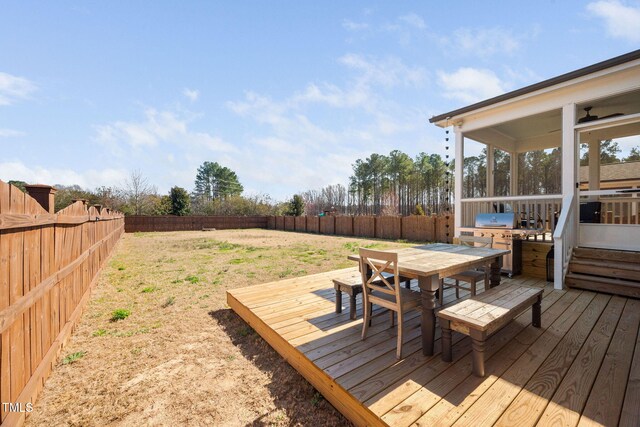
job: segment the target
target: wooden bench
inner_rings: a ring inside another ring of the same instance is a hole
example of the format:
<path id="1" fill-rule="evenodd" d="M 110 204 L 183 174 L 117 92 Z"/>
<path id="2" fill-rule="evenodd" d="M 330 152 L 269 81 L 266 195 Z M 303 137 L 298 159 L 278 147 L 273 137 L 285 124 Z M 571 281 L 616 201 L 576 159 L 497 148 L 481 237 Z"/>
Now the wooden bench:
<path id="1" fill-rule="evenodd" d="M 534 327 L 541 327 L 541 304 L 543 289 L 531 287 L 512 285 L 504 285 L 486 291 L 479 295 L 460 302 L 440 311 L 438 315 L 442 331 L 442 360 L 448 362 L 452 362 L 452 340 L 451 331 L 453 330 L 469 336 L 472 340 L 473 360 L 472 358 L 474 376 L 484 377 L 484 348 L 486 339 L 530 307 L 532 307 L 532 323 Z"/>
<path id="2" fill-rule="evenodd" d="M 342 292 L 346 293 L 349 297 L 350 303 L 350 319 L 356 319 L 356 296 L 362 292 L 362 281 L 361 274 L 358 270 L 354 272 L 348 272 L 332 279 L 336 295 L 336 313 L 342 313 Z M 410 288 L 410 278 L 400 276 L 400 282 L 404 282 L 406 288 Z M 384 273 L 385 277 L 392 277 L 392 275 Z"/>

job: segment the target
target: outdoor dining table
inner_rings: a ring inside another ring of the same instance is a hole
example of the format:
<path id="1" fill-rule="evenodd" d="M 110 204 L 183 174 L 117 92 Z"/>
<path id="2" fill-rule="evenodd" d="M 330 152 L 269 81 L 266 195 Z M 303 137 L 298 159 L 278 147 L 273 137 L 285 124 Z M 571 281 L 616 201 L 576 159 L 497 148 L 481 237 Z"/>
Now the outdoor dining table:
<path id="1" fill-rule="evenodd" d="M 503 250 L 448 244 L 437 243 L 405 248 L 385 250 L 388 252 L 394 252 L 398 254 L 398 269 L 401 276 L 417 279 L 421 293 L 422 307 L 422 320 L 421 327 L 423 355 L 430 356 L 434 354 L 436 293 L 440 285 L 440 279 L 472 269 L 481 267 L 490 268 L 490 280 L 489 289 L 500 284 L 500 261 L 502 256 L 510 252 L 507 250 Z M 359 261 L 359 254 L 348 255 L 348 260 Z M 371 275 L 370 267 L 367 267 L 367 276 Z"/>

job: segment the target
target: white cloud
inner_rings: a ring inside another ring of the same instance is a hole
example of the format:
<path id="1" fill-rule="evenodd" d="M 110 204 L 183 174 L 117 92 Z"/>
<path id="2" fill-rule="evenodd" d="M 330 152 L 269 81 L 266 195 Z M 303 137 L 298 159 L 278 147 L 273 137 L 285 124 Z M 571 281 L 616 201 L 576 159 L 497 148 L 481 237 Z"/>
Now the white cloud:
<path id="1" fill-rule="evenodd" d="M 443 38 L 444 45 L 447 50 L 468 55 L 474 55 L 480 57 L 488 57 L 494 55 L 501 55 L 510 54 L 516 51 L 520 45 L 517 39 L 510 31 L 499 28 L 479 29 L 462 28 L 455 30 L 451 38 Z"/>
<path id="2" fill-rule="evenodd" d="M 608 33 L 611 37 L 624 39 L 630 42 L 640 42 L 640 6 L 630 6 L 623 4 L 617 0 L 602 0 L 587 4 L 587 10 L 596 16 L 603 19 L 605 25 Z"/>
<path id="3" fill-rule="evenodd" d="M 26 99 L 36 90 L 36 86 L 34 83 L 23 77 L 14 76 L 7 73 L 0 72 L 0 105 L 9 105 L 21 99 Z"/>
<path id="4" fill-rule="evenodd" d="M 397 17 L 393 22 L 382 25 L 381 29 L 382 31 L 394 34 L 398 39 L 399 44 L 403 46 L 408 46 L 411 44 L 414 37 L 421 35 L 426 28 L 426 24 L 422 17 L 414 13 L 409 13 L 409 14 Z"/>
<path id="5" fill-rule="evenodd" d="M 467 68 L 463 67 L 452 73 L 438 72 L 439 83 L 445 91 L 444 96 L 450 98 L 456 99 L 466 103 L 473 103 L 478 101 L 496 96 L 507 91 L 507 85 L 498 78 L 495 73 L 490 70 L 483 69 Z"/>
<path id="6" fill-rule="evenodd" d="M 426 78 L 426 73 L 424 69 L 420 67 L 411 67 L 404 64 L 400 59 L 393 57 L 382 59 L 355 54 L 347 54 L 340 58 L 340 62 L 350 68 L 362 72 L 358 80 L 364 84 L 379 84 L 383 86 L 391 87 L 400 85 L 407 86 L 419 86 L 423 84 Z"/>
<path id="7" fill-rule="evenodd" d="M 418 29 L 425 29 L 426 25 L 423 19 L 418 15 L 414 13 L 409 13 L 409 14 L 399 17 L 398 20 Z"/>
<path id="8" fill-rule="evenodd" d="M 195 102 L 199 97 L 199 91 L 197 90 L 193 90 L 188 88 L 184 88 L 182 94 L 190 100 L 191 102 Z"/>
<path id="9" fill-rule="evenodd" d="M 354 32 L 361 31 L 369 29 L 369 24 L 362 22 L 355 22 L 348 19 L 344 19 L 342 24 L 343 28 L 347 29 L 346 30 Z"/>
<path id="10" fill-rule="evenodd" d="M 104 144 L 117 146 L 123 143 L 135 148 L 149 148 L 157 146 L 161 143 L 169 143 L 181 146 L 197 146 L 206 148 L 212 151 L 234 151 L 233 147 L 219 138 L 203 132 L 195 132 L 188 128 L 189 120 L 181 117 L 170 111 L 160 111 L 150 108 L 145 111 L 145 120 L 137 122 L 117 121 L 113 123 L 96 127 L 96 139 Z"/>
<path id="11" fill-rule="evenodd" d="M 323 103 L 336 108 L 352 108 L 366 104 L 369 100 L 370 96 L 366 87 L 358 86 L 352 88 L 346 91 L 332 84 L 325 84 L 319 85 L 311 82 L 303 91 L 295 94 L 290 101 L 294 104 L 311 103 Z"/>
<path id="12" fill-rule="evenodd" d="M 254 143 L 259 146 L 266 148 L 270 152 L 295 153 L 300 153 L 302 149 L 301 145 L 296 145 L 289 142 L 283 139 L 275 137 L 267 137 L 265 138 L 258 138 L 254 140 Z"/>
<path id="13" fill-rule="evenodd" d="M 101 186 L 112 186 L 123 182 L 129 173 L 122 169 L 107 168 L 99 170 L 95 169 L 89 169 L 82 172 L 75 170 L 63 168 L 46 168 L 38 165 L 34 166 L 28 166 L 19 161 L 0 163 L 0 177 L 3 181 L 14 180 L 20 180 L 32 184 L 44 184 L 53 185 L 57 184 L 68 185 L 72 185 L 77 184 L 84 188 L 91 189 Z"/>
<path id="14" fill-rule="evenodd" d="M 26 135 L 26 133 L 24 132 L 11 129 L 4 129 L 0 128 L 0 138 L 7 138 L 20 137 Z"/>

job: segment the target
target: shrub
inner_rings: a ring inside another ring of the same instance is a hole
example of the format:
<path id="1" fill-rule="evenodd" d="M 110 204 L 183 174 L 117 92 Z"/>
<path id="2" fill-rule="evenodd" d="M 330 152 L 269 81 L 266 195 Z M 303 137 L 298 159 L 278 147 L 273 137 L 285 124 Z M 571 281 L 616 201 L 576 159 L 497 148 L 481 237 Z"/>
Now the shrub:
<path id="1" fill-rule="evenodd" d="M 111 322 L 115 322 L 121 320 L 123 320 L 130 316 L 131 313 L 130 310 L 124 309 L 117 309 L 112 312 Z"/>
<path id="2" fill-rule="evenodd" d="M 68 355 L 63 359 L 61 363 L 64 365 L 73 363 L 82 358 L 86 353 L 85 351 L 80 351 Z"/>

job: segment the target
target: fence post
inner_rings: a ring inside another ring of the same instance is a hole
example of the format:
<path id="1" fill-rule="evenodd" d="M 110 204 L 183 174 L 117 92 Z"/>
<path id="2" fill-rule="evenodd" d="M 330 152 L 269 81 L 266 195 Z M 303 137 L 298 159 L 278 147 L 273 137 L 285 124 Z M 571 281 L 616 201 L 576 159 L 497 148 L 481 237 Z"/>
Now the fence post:
<path id="1" fill-rule="evenodd" d="M 375 216 L 373 216 L 373 238 L 376 238 L 377 236 L 377 217 Z"/>
<path id="2" fill-rule="evenodd" d="M 38 184 L 33 185 L 25 185 L 25 188 L 29 196 L 36 200 L 45 210 L 51 214 L 55 214 L 55 193 L 58 191 L 53 187 L 48 185 Z"/>

